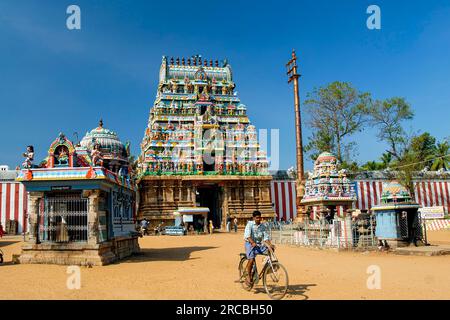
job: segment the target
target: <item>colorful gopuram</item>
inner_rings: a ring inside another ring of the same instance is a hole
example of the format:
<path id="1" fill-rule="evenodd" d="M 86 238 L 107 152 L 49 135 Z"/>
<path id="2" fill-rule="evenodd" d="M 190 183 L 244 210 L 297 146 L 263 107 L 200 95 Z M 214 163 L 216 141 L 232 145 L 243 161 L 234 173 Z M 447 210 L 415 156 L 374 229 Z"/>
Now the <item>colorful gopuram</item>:
<path id="1" fill-rule="evenodd" d="M 136 213 L 136 187 L 131 175 L 128 146 L 122 143 L 114 132 L 104 128 L 101 121 L 99 126 L 88 133 L 79 144 L 74 145 L 62 132 L 50 146 L 47 158 L 38 165 L 33 165 L 34 149 L 30 145 L 24 154 L 26 158 L 17 180 L 24 184 L 29 194 L 29 212 L 30 234 L 19 258 L 20 263 L 48 263 L 72 265 L 102 265 L 110 263 L 139 251 L 138 238 L 135 231 Z"/>
<path id="2" fill-rule="evenodd" d="M 311 219 L 319 219 L 326 216 L 328 220 L 334 219 L 335 215 L 342 216 L 346 215 L 348 209 L 352 209 L 354 203 L 357 199 L 353 183 L 346 177 L 346 171 L 337 169 L 338 163 L 337 158 L 332 154 L 328 152 L 324 152 L 315 160 L 313 172 L 309 174 L 309 176 L 305 184 L 305 193 L 303 198 L 301 204 L 307 207 L 306 211 L 310 214 Z"/>
<path id="3" fill-rule="evenodd" d="M 249 218 L 254 210 L 260 210 L 264 217 L 271 218 L 275 216 L 270 197 L 270 177 L 266 154 L 260 149 L 256 129 L 249 121 L 246 106 L 242 104 L 235 90 L 231 66 L 225 61 L 219 65 L 219 61 L 203 60 L 199 57 L 176 59 L 163 57 L 160 69 L 157 96 L 151 109 L 148 123 L 141 146 L 141 154 L 139 158 L 139 185 L 140 193 L 139 218 L 146 217 L 154 224 L 167 220 L 174 220 L 173 214 L 179 207 L 207 207 L 211 210 L 207 220 L 212 220 L 216 229 L 224 225 L 227 215 L 236 216 L 242 223 Z"/>

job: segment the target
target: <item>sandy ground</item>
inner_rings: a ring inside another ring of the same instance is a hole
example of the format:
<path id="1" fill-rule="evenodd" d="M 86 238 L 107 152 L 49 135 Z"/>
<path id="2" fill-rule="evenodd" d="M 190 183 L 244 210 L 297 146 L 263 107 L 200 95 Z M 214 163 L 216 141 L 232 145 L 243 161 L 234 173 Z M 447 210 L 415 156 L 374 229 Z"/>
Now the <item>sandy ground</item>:
<path id="1" fill-rule="evenodd" d="M 20 253 L 21 237 L 6 237 L 0 240 L 0 246 L 5 254 L 5 263 L 0 266 L 0 299 L 221 299 L 269 299 L 260 285 L 250 292 L 244 291 L 236 281 L 238 277 L 237 268 L 239 252 L 243 250 L 242 233 L 234 234 L 218 233 L 213 235 L 176 237 L 164 236 L 148 236 L 140 240 L 142 253 L 120 263 L 102 267 L 81 268 L 81 290 L 67 290 L 67 267 L 52 265 L 15 265 L 11 263 L 12 253 Z M 287 268 L 290 280 L 290 289 L 286 299 L 450 299 L 450 256 L 425 257 L 405 256 L 376 252 L 338 252 L 281 245 L 277 247 L 278 258 Z M 367 286 L 368 275 L 367 270 L 370 265 L 380 266 L 381 275 L 381 289 L 369 290 Z M 429 233 L 429 240 L 437 239 L 442 243 L 450 243 L 450 231 Z"/>

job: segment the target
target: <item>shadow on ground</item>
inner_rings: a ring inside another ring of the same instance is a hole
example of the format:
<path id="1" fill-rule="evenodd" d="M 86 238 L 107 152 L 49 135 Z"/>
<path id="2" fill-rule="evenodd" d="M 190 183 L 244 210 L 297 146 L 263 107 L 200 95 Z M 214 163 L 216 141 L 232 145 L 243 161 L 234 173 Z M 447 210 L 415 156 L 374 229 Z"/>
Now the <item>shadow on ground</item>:
<path id="1" fill-rule="evenodd" d="M 309 292 L 309 287 L 316 286 L 316 284 L 303 284 L 299 285 L 289 285 L 288 290 L 285 297 L 286 298 L 301 296 L 304 298 L 300 300 L 308 300 L 309 296 L 305 294 L 308 290 Z M 257 286 L 259 287 L 254 288 L 254 293 L 257 294 L 266 294 L 265 288 L 261 286 Z"/>
<path id="2" fill-rule="evenodd" d="M 0 241 L 0 247 L 6 247 L 6 246 L 14 244 L 19 242 L 21 241 Z"/>
<path id="3" fill-rule="evenodd" d="M 122 260 L 124 262 L 137 262 L 160 261 L 183 261 L 197 259 L 199 258 L 191 258 L 191 254 L 194 252 L 199 251 L 214 249 L 218 247 L 206 246 L 195 246 L 193 247 L 182 247 L 172 248 L 150 249 L 143 249 L 138 253 L 126 259 Z"/>

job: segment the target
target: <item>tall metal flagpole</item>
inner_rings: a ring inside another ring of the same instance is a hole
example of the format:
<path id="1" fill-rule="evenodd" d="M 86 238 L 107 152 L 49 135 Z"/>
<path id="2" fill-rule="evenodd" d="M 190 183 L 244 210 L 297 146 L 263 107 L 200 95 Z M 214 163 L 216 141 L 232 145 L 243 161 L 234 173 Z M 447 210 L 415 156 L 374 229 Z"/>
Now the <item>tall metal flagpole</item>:
<path id="1" fill-rule="evenodd" d="M 297 195 L 296 199 L 297 211 L 300 215 L 302 212 L 300 202 L 303 197 L 304 193 L 304 173 L 303 150 L 302 138 L 301 121 L 300 103 L 299 92 L 299 87 L 298 80 L 300 76 L 297 71 L 297 59 L 296 55 L 295 50 L 293 50 L 291 59 L 286 65 L 287 68 L 288 82 L 289 83 L 293 82 L 294 86 L 294 96 L 295 116 L 296 138 L 296 150 L 297 172 Z"/>

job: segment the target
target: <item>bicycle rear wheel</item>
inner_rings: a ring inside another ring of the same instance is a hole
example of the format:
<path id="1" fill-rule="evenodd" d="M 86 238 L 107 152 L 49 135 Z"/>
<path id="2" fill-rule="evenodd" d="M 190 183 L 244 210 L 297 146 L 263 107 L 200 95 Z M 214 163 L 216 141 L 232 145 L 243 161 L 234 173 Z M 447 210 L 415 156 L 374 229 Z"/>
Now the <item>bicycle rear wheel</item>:
<path id="1" fill-rule="evenodd" d="M 283 298 L 287 293 L 289 280 L 288 279 L 288 274 L 286 268 L 278 262 L 273 262 L 271 266 L 267 266 L 264 272 L 263 277 L 263 282 L 265 290 L 271 299 L 275 300 L 279 300 Z"/>
<path id="2" fill-rule="evenodd" d="M 249 286 L 246 282 L 246 280 L 248 275 L 247 268 L 247 264 L 248 260 L 246 258 L 242 258 L 240 261 L 239 266 L 239 281 L 241 285 L 244 290 L 248 291 L 252 290 L 252 289 L 254 285 L 254 280 Z"/>

